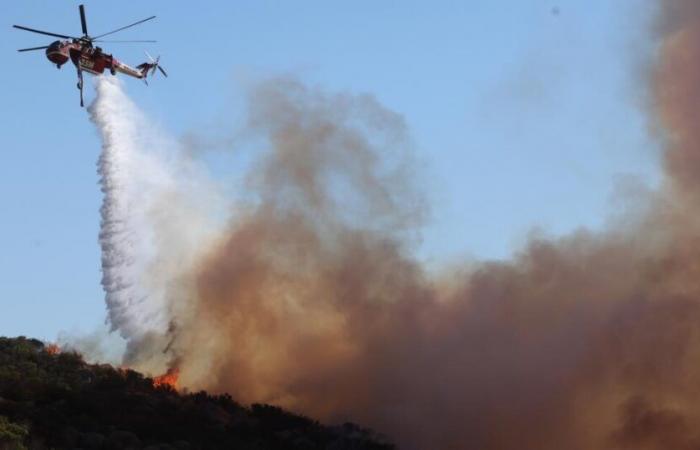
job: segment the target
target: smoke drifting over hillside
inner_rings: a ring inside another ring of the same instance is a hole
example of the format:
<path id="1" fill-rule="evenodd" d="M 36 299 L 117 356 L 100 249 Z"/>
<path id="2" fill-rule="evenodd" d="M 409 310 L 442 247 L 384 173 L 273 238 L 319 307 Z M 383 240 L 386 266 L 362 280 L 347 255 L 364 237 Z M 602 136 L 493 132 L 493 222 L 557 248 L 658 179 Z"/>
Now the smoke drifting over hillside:
<path id="1" fill-rule="evenodd" d="M 691 1 L 669 3 L 660 27 L 663 40 L 653 78 L 653 116 L 665 131 L 665 185 L 648 198 L 648 211 L 600 233 L 579 232 L 559 240 L 533 240 L 510 262 L 481 264 L 431 277 L 412 255 L 410 237 L 417 232 L 426 205 L 412 184 L 410 144 L 403 120 L 368 96 L 331 95 L 287 79 L 269 80 L 251 91 L 248 131 L 268 147 L 249 173 L 249 194 L 224 226 L 201 226 L 218 214 L 207 200 L 206 180 L 198 177 L 196 196 L 179 186 L 184 177 L 166 177 L 157 189 L 127 194 L 135 180 L 150 181 L 150 172 L 114 171 L 119 155 L 129 155 L 136 148 L 146 156 L 163 143 L 138 147 L 151 130 L 116 84 L 101 79 L 92 115 L 105 140 L 101 168 L 105 193 L 102 242 L 110 323 L 130 341 L 130 363 L 162 371 L 166 363 L 179 366 L 182 386 L 229 392 L 241 400 L 270 402 L 327 420 L 353 419 L 383 431 L 408 449 L 695 449 L 700 447 L 700 283 L 700 220 L 694 210 L 700 187 L 700 138 L 697 122 L 700 100 L 700 7 Z M 133 230 L 151 249 L 144 260 L 124 230 Z M 156 171 L 189 162 L 156 162 Z M 121 206 L 124 197 L 144 213 Z M 140 214 L 143 220 L 132 227 L 129 222 Z M 127 113 L 112 104 L 128 105 Z"/>

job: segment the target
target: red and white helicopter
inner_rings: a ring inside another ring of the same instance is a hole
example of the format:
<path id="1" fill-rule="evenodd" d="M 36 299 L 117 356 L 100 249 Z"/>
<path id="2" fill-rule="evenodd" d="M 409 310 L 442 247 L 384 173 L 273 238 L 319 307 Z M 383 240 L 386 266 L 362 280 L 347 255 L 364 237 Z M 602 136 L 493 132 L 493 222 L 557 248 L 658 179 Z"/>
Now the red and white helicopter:
<path id="1" fill-rule="evenodd" d="M 17 25 L 13 25 L 14 28 L 64 39 L 56 41 L 46 46 L 18 49 L 19 52 L 33 51 L 45 49 L 46 57 L 59 68 L 70 59 L 77 68 L 78 80 L 77 86 L 80 91 L 80 103 L 83 107 L 83 71 L 93 74 L 102 74 L 107 69 L 114 75 L 119 72 L 145 81 L 149 73 L 154 74 L 158 70 L 167 78 L 167 73 L 159 64 L 160 57 L 154 59 L 146 52 L 150 61 L 133 67 L 119 61 L 110 54 L 104 53 L 99 46 L 92 46 L 97 42 L 157 42 L 152 40 L 105 41 L 101 38 L 145 22 L 154 19 L 155 15 L 150 17 L 97 36 L 88 36 L 84 6 L 79 6 L 83 37 L 77 37 L 48 32 Z"/>

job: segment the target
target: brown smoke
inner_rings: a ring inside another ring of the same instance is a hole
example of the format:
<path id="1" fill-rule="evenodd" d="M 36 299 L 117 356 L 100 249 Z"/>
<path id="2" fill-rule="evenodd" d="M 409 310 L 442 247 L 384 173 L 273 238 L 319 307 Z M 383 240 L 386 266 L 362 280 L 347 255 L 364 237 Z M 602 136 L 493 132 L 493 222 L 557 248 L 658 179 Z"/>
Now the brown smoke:
<path id="1" fill-rule="evenodd" d="M 697 175 L 700 171 L 700 154 L 697 150 L 700 134 L 700 130 L 697 125 L 700 121 L 700 90 L 697 86 L 700 75 L 700 4 L 692 0 L 666 0 L 662 2 L 663 12 L 660 22 L 662 29 L 665 33 L 661 49 L 661 57 L 655 76 L 653 88 L 656 102 L 655 107 L 667 134 L 668 146 L 665 156 L 666 169 L 672 181 L 681 191 L 694 196 L 700 193 L 700 180 Z"/>
<path id="2" fill-rule="evenodd" d="M 648 213 L 601 233 L 580 232 L 555 241 L 535 239 L 510 262 L 474 264 L 432 277 L 412 256 L 411 242 L 425 213 L 424 203 L 413 187 L 409 140 L 403 120 L 368 97 L 332 96 L 283 78 L 262 84 L 251 97 L 250 130 L 270 150 L 253 170 L 248 183 L 256 198 L 232 219 L 227 232 L 199 265 L 192 284 L 192 302 L 175 306 L 171 350 L 178 356 L 183 386 L 229 392 L 244 402 L 270 402 L 326 420 L 350 419 L 376 428 L 409 449 L 623 449 L 700 449 L 700 222 L 696 210 L 700 182 L 700 2 L 667 2 L 661 26 L 662 43 L 653 79 L 654 116 L 664 130 L 666 183 L 649 201 Z"/>

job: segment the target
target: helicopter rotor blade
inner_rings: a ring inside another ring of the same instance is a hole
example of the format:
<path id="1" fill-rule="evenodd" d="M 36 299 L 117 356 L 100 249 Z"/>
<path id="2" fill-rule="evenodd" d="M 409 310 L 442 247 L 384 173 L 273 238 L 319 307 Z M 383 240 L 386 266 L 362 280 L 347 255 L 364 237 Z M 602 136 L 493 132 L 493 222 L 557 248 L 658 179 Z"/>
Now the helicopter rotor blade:
<path id="1" fill-rule="evenodd" d="M 78 39 L 78 38 L 71 36 L 54 33 L 44 31 L 17 25 L 13 25 L 13 27 L 19 29 L 36 33 L 50 36 L 62 38 L 67 39 Z"/>
<path id="2" fill-rule="evenodd" d="M 42 47 L 38 47 L 19 49 L 16 51 L 21 52 L 22 52 L 39 50 L 48 48 L 50 46 L 40 46 Z"/>
<path id="3" fill-rule="evenodd" d="M 96 42 L 115 43 L 155 43 L 158 41 L 154 40 L 94 40 L 91 42 Z"/>
<path id="4" fill-rule="evenodd" d="M 79 9 L 81 22 L 82 30 L 84 36 L 88 36 L 88 32 L 87 29 L 85 12 L 84 5 L 80 4 L 82 5 L 79 5 Z"/>
<path id="5" fill-rule="evenodd" d="M 97 39 L 123 30 L 156 18 L 156 16 L 152 16 L 145 19 L 136 22 L 131 24 L 100 35 L 93 37 L 93 39 Z"/>
<path id="6" fill-rule="evenodd" d="M 159 65 L 157 67 L 163 75 L 167 78 L 168 76 L 164 69 Z"/>

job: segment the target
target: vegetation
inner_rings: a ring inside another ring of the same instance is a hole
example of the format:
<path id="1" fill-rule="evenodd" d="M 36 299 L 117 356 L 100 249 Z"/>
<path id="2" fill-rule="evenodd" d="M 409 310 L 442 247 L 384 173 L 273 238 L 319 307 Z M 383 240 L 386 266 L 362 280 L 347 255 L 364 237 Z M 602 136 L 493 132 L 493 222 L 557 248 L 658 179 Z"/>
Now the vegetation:
<path id="1" fill-rule="evenodd" d="M 76 353 L 57 352 L 36 339 L 0 337 L 0 450 L 39 449 L 115 449 L 182 450 L 209 449 L 272 450 L 276 449 L 387 450 L 395 448 L 370 431 L 348 423 L 336 427 L 325 426 L 308 418 L 287 412 L 278 407 L 257 404 L 247 407 L 238 404 L 228 395 L 210 395 L 205 392 L 182 394 L 167 385 L 154 386 L 153 380 L 134 371 L 118 369 L 108 365 L 89 365 Z"/>

